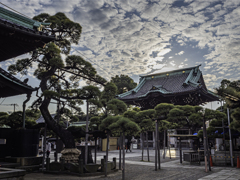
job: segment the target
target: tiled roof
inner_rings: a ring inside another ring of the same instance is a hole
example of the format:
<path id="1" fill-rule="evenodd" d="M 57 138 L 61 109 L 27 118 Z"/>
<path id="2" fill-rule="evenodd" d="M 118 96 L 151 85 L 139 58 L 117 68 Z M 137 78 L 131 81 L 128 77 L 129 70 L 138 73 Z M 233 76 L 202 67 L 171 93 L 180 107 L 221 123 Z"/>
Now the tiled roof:
<path id="1" fill-rule="evenodd" d="M 42 47 L 47 43 L 51 41 L 55 40 L 55 36 L 51 35 L 46 31 L 41 31 L 44 26 L 45 25 L 49 25 L 49 23 L 41 23 L 12 12 L 0 7 L 0 40 L 1 38 L 0 47 L 0 61 L 4 61 L 6 60 L 34 50 L 37 48 Z"/>
<path id="2" fill-rule="evenodd" d="M 199 88 L 189 85 L 185 86 L 183 85 L 186 80 L 188 77 L 191 71 L 187 71 L 189 72 L 176 72 L 172 73 L 172 74 L 168 72 L 163 74 L 156 74 L 159 76 L 143 76 L 140 83 L 142 88 L 136 87 L 132 92 L 128 92 L 128 95 L 119 95 L 117 96 L 121 99 L 131 99 L 140 97 L 145 96 L 150 93 L 153 92 L 159 92 L 163 94 L 171 94 L 184 92 L 189 91 L 191 91 L 197 88 Z M 139 89 L 137 92 L 134 90 Z M 143 81 L 145 83 L 141 84 Z M 155 86 L 155 89 L 152 87 Z"/>
<path id="3" fill-rule="evenodd" d="M 36 90 L 35 89 L 28 85 L 24 82 L 18 79 L 7 72 L 1 68 L 0 69 L 0 96 L 1 98 L 13 96 L 23 94 L 33 93 L 31 92 Z"/>
<path id="4" fill-rule="evenodd" d="M 199 70 L 199 66 L 195 66 L 197 67 L 188 68 L 172 71 L 161 73 L 142 76 L 139 85 L 134 89 L 123 94 L 118 95 L 117 98 L 121 99 L 122 100 L 130 100 L 142 98 L 152 93 L 158 93 L 163 95 L 172 95 L 183 94 L 189 92 L 198 91 L 196 90 L 202 89 L 206 92 L 209 92 L 208 91 L 204 82 L 201 71 Z M 213 94 L 210 95 L 213 96 Z"/>
<path id="5" fill-rule="evenodd" d="M 33 88 L 22 81 L 18 79 L 6 71 L 1 68 L 0 69 L 0 76 L 16 84 L 28 89 L 33 90 L 35 89 Z"/>
<path id="6" fill-rule="evenodd" d="M 19 25 L 26 28 L 31 29 L 41 29 L 41 27 L 46 25 L 50 25 L 50 23 L 42 23 L 29 18 L 23 16 L 19 14 L 13 12 L 2 7 L 0 7 L 0 18 L 3 19 L 4 19 L 17 25 Z"/>

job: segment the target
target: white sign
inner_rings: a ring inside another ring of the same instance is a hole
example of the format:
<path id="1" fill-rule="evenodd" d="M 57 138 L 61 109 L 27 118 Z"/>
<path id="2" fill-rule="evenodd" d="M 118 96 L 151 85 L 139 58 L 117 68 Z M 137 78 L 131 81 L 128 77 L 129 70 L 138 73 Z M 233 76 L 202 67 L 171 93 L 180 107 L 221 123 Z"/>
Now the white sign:
<path id="1" fill-rule="evenodd" d="M 137 149 L 137 144 L 131 144 L 133 145 L 133 149 Z"/>

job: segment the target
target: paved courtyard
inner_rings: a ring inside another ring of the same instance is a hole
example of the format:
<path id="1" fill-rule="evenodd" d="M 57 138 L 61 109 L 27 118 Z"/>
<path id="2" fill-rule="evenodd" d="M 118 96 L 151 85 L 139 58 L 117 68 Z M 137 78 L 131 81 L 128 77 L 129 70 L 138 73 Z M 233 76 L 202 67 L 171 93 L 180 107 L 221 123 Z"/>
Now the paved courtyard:
<path id="1" fill-rule="evenodd" d="M 203 163 L 200 165 L 191 165 L 187 162 L 183 162 L 183 164 L 180 164 L 178 155 L 176 155 L 171 159 L 167 156 L 164 160 L 161 155 L 161 169 L 155 172 L 155 168 L 154 157 L 155 151 L 150 149 L 150 162 L 147 162 L 146 150 L 144 156 L 144 161 L 141 161 L 141 150 L 133 150 L 133 152 L 126 153 L 126 164 L 125 179 L 128 180 L 240 180 L 240 169 L 233 168 L 229 167 L 212 167 L 212 171 L 206 173 Z M 73 180 L 78 180 L 76 179 L 86 180 L 90 179 L 97 180 L 122 180 L 122 173 L 120 169 L 118 172 L 108 175 L 108 177 L 101 176 L 89 177 L 81 177 L 66 175 L 54 175 L 38 173 L 33 173 L 25 175 L 25 180 L 66 180 L 64 179 Z M 109 160 L 112 160 L 113 156 L 117 158 L 117 169 L 118 167 L 118 151 L 109 151 Z M 98 163 L 102 159 L 106 152 L 98 152 L 97 159 Z M 53 158 L 53 154 L 51 154 L 52 160 Z M 94 152 L 93 155 L 94 158 Z"/>

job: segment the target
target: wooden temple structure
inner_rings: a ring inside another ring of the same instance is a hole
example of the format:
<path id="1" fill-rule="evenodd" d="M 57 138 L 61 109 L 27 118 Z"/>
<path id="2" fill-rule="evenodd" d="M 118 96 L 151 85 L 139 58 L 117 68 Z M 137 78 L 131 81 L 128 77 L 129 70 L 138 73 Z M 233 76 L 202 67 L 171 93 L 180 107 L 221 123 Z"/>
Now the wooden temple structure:
<path id="1" fill-rule="evenodd" d="M 161 103 L 170 103 L 176 105 L 200 105 L 207 102 L 219 101 L 219 97 L 215 94 L 207 89 L 203 77 L 201 70 L 199 68 L 201 65 L 192 67 L 154 74 L 146 75 L 140 77 L 140 81 L 137 87 L 129 91 L 122 94 L 117 95 L 117 98 L 121 100 L 130 105 L 135 105 L 139 107 L 143 110 L 148 109 L 153 109 L 157 105 Z M 190 143 L 192 147 L 192 143 L 194 138 L 198 139 L 196 135 L 179 135 L 177 134 L 171 135 L 172 140 L 179 143 L 180 156 L 181 158 L 181 144 L 184 143 Z M 153 148 L 155 145 L 155 135 L 152 135 L 153 139 Z M 163 131 L 161 134 L 163 141 Z M 181 159 L 180 157 L 180 162 L 182 162 Z M 179 129 L 184 131 L 184 129 Z M 166 139 L 165 143 L 168 141 Z"/>
<path id="2" fill-rule="evenodd" d="M 37 48 L 42 47 L 47 43 L 55 39 L 55 37 L 51 35 L 46 31 L 45 32 L 44 27 L 50 25 L 50 23 L 42 23 L 31 19 L 6 9 L 0 6 L 0 40 L 1 38 L 0 45 L 0 62 L 4 61 L 6 60 L 34 50 Z M 23 81 L 16 78 L 1 68 L 0 69 L 0 98 L 3 98 L 23 94 L 27 94 L 27 100 L 23 104 L 23 111 L 25 111 L 25 107 L 26 103 L 30 98 L 32 93 L 35 89 L 28 85 L 27 84 L 27 79 Z"/>
<path id="3" fill-rule="evenodd" d="M 128 104 L 139 106 L 142 109 L 150 109 L 154 108 L 157 104 L 164 103 L 171 103 L 175 105 L 200 105 L 204 103 L 214 101 L 218 101 L 219 97 L 212 92 L 208 90 L 205 84 L 201 70 L 199 69 L 200 65 L 198 66 L 192 67 L 171 71 L 141 76 L 140 81 L 137 87 L 125 93 L 117 95 L 117 98 L 123 101 Z"/>
<path id="4" fill-rule="evenodd" d="M 42 47 L 47 43 L 55 39 L 55 36 L 50 35 L 47 31 L 44 30 L 44 27 L 50 25 L 50 23 L 42 23 L 23 16 L 15 13 L 6 9 L 2 7 L 0 7 L 0 40 L 1 38 L 0 45 L 0 62 L 29 52 L 34 50 L 37 48 Z"/>
<path id="5" fill-rule="evenodd" d="M 43 23 L 33 20 L 29 18 L 6 9 L 0 6 L 0 62 L 5 61 L 8 59 L 33 51 L 37 48 L 44 47 L 45 44 L 51 41 L 55 40 L 55 36 L 53 36 L 43 28 L 50 25 L 50 23 Z M 0 158 L 11 156 L 10 162 L 13 162 L 17 159 L 13 157 L 34 157 L 36 160 L 36 156 L 38 152 L 38 148 L 39 134 L 38 130 L 30 129 L 25 129 L 25 110 L 26 104 L 29 100 L 31 96 L 32 92 L 36 90 L 27 84 L 27 79 L 22 81 L 13 76 L 9 73 L 1 68 L 0 69 L 0 98 L 4 98 L 23 94 L 27 94 L 27 99 L 23 103 L 23 129 L 16 130 L 9 128 L 0 128 L 0 139 L 5 139 L 5 143 L 0 145 Z M 39 160 L 36 161 L 30 161 L 33 162 L 38 162 Z M 27 164 L 21 164 L 23 166 Z"/>

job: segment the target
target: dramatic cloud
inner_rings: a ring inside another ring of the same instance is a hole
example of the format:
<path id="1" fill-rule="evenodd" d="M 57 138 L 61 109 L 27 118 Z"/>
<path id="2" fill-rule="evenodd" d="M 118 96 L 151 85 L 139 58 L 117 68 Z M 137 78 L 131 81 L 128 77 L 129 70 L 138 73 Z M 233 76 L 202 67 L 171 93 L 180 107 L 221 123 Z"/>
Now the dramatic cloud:
<path id="1" fill-rule="evenodd" d="M 74 45 L 71 53 L 82 56 L 87 60 L 97 69 L 98 73 L 108 79 L 112 76 L 119 74 L 138 75 L 150 73 L 158 69 L 173 68 L 182 68 L 202 64 L 201 70 L 205 76 L 205 81 L 210 88 L 216 87 L 223 78 L 230 79 L 239 78 L 240 40 L 240 2 L 237 0 L 194 0 L 176 1 L 172 0 L 156 1 L 148 1 L 138 0 L 134 1 L 122 0 L 111 1 L 107 0 L 61 0 L 57 1 L 47 0 L 23 0 L 19 1 L 15 0 L 3 0 L 2 3 L 30 17 L 43 13 L 54 14 L 58 12 L 63 12 L 72 20 L 80 23 L 83 29 L 79 45 Z M 6 61 L 7 65 L 12 63 L 11 59 L 10 61 Z M 33 70 L 29 72 L 32 74 Z"/>

